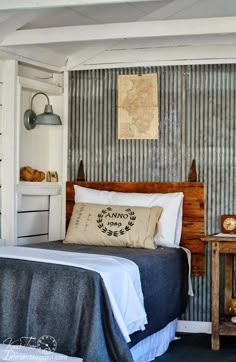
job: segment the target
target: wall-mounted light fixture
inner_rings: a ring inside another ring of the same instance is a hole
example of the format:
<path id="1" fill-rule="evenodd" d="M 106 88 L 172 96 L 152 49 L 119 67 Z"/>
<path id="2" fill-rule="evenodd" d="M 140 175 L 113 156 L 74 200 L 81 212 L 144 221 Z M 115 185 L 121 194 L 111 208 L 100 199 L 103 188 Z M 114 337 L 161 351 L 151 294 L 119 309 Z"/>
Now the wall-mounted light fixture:
<path id="1" fill-rule="evenodd" d="M 49 99 L 47 95 L 45 93 L 41 92 L 36 92 L 38 93 L 34 94 L 31 100 L 31 108 L 25 111 L 24 116 L 24 124 L 26 129 L 29 130 L 33 129 L 37 124 L 46 125 L 60 125 L 62 124 L 61 120 L 59 116 L 53 113 L 53 111 L 52 107 L 49 103 Z M 44 113 L 37 115 L 35 113 L 32 108 L 33 101 L 35 97 L 40 94 L 43 95 L 47 98 L 48 104 L 45 106 Z"/>

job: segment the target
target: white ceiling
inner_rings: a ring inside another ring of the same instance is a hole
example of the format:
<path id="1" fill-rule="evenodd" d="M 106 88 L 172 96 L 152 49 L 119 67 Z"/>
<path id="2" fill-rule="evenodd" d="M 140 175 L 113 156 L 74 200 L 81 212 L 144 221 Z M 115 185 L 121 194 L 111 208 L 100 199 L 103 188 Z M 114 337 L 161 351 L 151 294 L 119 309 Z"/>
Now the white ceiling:
<path id="1" fill-rule="evenodd" d="M 224 49 L 221 58 L 236 59 L 236 0 L 157 0 L 153 1 L 91 0 L 29 0 L 0 0 L 0 56 L 9 58 L 14 57 L 22 61 L 47 65 L 56 69 L 77 69 L 85 67 L 104 66 L 107 58 L 107 65 L 114 64 L 117 55 L 117 63 L 124 66 L 130 62 L 138 64 L 138 60 L 144 63 L 158 61 L 163 61 L 174 58 L 182 59 L 194 58 L 198 54 L 205 55 L 210 59 L 219 53 L 219 45 Z M 137 54 L 137 62 L 132 54 Z"/>

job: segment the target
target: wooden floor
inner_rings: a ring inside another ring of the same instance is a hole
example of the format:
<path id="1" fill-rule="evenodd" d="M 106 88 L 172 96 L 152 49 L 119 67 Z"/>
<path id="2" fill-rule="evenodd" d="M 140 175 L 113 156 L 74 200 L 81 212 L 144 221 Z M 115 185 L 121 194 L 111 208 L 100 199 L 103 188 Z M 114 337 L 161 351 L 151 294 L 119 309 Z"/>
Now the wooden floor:
<path id="1" fill-rule="evenodd" d="M 155 362 L 236 362 L 236 337 L 221 337 L 221 347 L 220 351 L 211 351 L 211 336 L 206 334 L 185 334 L 181 335 L 181 339 L 172 342 L 167 352 L 163 355 L 155 359 Z"/>

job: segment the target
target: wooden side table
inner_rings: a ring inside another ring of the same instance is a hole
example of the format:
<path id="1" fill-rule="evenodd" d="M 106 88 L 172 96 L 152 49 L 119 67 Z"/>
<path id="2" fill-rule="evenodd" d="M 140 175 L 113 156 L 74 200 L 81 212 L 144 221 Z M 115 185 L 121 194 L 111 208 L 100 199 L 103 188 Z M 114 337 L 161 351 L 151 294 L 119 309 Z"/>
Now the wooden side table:
<path id="1" fill-rule="evenodd" d="M 231 322 L 231 318 L 232 314 L 230 310 L 232 303 L 236 303 L 236 299 L 234 299 L 232 295 L 233 279 L 233 258 L 236 253 L 236 237 L 232 237 L 211 235 L 212 236 L 206 236 L 201 238 L 203 241 L 212 243 L 212 252 L 211 256 L 212 260 L 212 298 L 211 302 L 212 314 L 212 329 L 211 346 L 212 350 L 220 350 L 220 335 L 236 335 L 236 324 Z M 225 271 L 224 275 L 225 279 L 224 298 L 224 317 L 220 319 L 219 291 L 220 293 L 220 255 L 225 253 Z"/>

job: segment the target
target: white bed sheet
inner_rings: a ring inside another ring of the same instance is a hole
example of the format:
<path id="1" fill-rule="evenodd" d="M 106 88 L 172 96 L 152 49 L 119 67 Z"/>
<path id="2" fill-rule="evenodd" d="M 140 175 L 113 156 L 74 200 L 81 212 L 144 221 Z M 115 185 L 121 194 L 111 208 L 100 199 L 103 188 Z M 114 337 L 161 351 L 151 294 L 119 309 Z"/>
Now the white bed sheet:
<path id="1" fill-rule="evenodd" d="M 175 337 L 177 321 L 175 320 L 169 323 L 166 327 L 148 337 L 141 341 L 130 349 L 134 362 L 146 362 L 153 361 L 156 357 L 160 356 L 166 352 L 169 346 L 170 342 L 172 342 L 177 337 Z"/>

